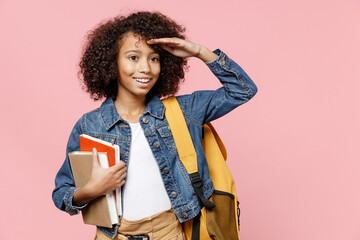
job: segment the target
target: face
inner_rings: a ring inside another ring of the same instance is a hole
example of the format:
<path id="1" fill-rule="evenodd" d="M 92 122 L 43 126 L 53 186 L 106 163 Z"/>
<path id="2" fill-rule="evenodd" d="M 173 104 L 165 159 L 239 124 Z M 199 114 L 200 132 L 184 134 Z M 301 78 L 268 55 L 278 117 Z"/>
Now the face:
<path id="1" fill-rule="evenodd" d="M 149 46 L 143 38 L 130 32 L 125 35 L 121 41 L 117 62 L 118 62 L 119 75 L 118 86 L 118 95 L 122 97 L 146 97 L 146 95 L 156 83 L 160 73 L 160 55 L 154 51 L 154 49 Z"/>

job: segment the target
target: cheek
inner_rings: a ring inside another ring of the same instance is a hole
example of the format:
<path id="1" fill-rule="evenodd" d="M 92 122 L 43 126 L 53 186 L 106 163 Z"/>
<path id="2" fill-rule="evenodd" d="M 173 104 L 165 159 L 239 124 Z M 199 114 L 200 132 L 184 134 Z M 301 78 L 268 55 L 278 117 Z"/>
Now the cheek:
<path id="1" fill-rule="evenodd" d="M 161 67 L 159 63 L 155 68 L 155 71 L 153 72 L 157 73 L 155 75 L 159 76 L 161 69 Z"/>
<path id="2" fill-rule="evenodd" d="M 130 75 L 134 72 L 134 68 L 132 67 L 130 66 L 132 65 L 126 64 L 121 64 L 123 65 L 118 65 L 119 71 L 120 74 L 123 75 Z"/>

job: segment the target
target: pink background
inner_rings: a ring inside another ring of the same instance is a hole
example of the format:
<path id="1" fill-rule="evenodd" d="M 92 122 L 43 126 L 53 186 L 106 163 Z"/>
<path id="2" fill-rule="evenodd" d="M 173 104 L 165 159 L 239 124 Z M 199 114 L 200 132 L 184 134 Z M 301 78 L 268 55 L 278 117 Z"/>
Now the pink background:
<path id="1" fill-rule="evenodd" d="M 71 217 L 55 208 L 51 198 L 55 175 L 64 160 L 67 138 L 76 120 L 85 112 L 99 106 L 100 102 L 93 102 L 82 91 L 76 76 L 79 57 L 85 33 L 102 20 L 137 9 L 159 10 L 186 26 L 188 38 L 211 49 L 220 48 L 241 65 L 258 85 L 259 91 L 255 98 L 215 123 L 229 151 L 229 165 L 234 175 L 241 204 L 241 236 L 243 240 L 275 240 L 332 239 L 360 240 L 360 161 L 359 147 L 360 93 L 360 2 L 356 0 L 308 0 L 288 1 L 284 0 L 224 1 L 194 0 L 176 1 L 137 1 L 133 0 L 111 1 L 37 1 L 0 0 L 0 27 L 1 31 L 0 50 L 1 127 L 0 214 L 0 239 L 90 239 L 94 236 L 95 228 L 83 224 L 80 216 Z M 188 93 L 198 89 L 216 89 L 219 85 L 217 81 L 199 60 L 193 59 L 180 93 Z"/>

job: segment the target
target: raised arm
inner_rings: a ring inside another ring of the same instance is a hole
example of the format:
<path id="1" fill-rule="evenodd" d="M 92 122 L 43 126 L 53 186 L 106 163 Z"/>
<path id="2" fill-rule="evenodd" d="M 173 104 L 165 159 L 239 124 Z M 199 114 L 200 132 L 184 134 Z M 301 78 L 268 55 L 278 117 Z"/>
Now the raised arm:
<path id="1" fill-rule="evenodd" d="M 220 81 L 223 86 L 215 91 L 214 90 L 202 91 L 197 91 L 192 94 L 180 96 L 178 100 L 185 115 L 200 125 L 216 119 L 226 114 L 235 108 L 251 99 L 257 93 L 257 88 L 254 83 L 241 67 L 224 53 L 218 49 L 213 52 L 201 45 L 192 42 L 177 38 L 160 38 L 158 39 L 153 39 L 148 41 L 148 44 L 158 44 L 164 49 L 176 56 L 181 57 L 197 57 L 203 61 Z"/>

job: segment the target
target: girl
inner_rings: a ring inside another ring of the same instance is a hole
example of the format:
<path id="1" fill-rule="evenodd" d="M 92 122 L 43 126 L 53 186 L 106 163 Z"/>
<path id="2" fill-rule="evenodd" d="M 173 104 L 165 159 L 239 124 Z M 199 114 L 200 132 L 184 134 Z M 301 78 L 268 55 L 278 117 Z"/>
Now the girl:
<path id="1" fill-rule="evenodd" d="M 196 217 L 201 208 L 186 171 L 179 158 L 173 137 L 164 114 L 164 107 L 160 98 L 174 95 L 178 89 L 179 81 L 183 79 L 188 57 L 196 57 L 202 60 L 221 82 L 224 86 L 214 91 L 197 91 L 192 94 L 177 97 L 187 123 L 198 157 L 199 171 L 202 179 L 204 197 L 209 198 L 213 191 L 213 187 L 204 153 L 201 146 L 202 125 L 220 117 L 252 98 L 257 91 L 256 86 L 241 68 L 220 50 L 210 51 L 204 46 L 185 40 L 183 33 L 185 29 L 161 13 L 137 12 L 125 17 L 117 17 L 99 26 L 89 34 L 87 44 L 80 63 L 82 77 L 85 88 L 92 98 L 96 100 L 106 98 L 99 108 L 83 115 L 75 125 L 69 137 L 66 154 L 79 149 L 79 135 L 84 133 L 119 145 L 121 162 L 108 169 L 101 168 L 98 163 L 96 148 L 93 152 L 94 162 L 91 177 L 87 184 L 79 189 L 75 187 L 68 156 L 57 175 L 55 181 L 56 186 L 53 192 L 53 201 L 58 208 L 72 215 L 76 214 L 92 200 L 98 196 L 106 194 L 122 186 L 123 200 L 123 214 L 120 225 L 115 225 L 111 228 L 98 227 L 96 239 L 146 239 L 185 239 L 180 223 Z"/>

